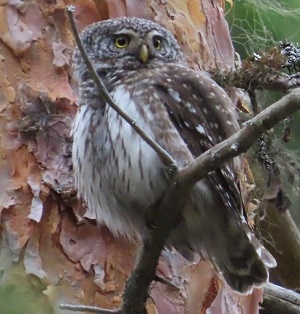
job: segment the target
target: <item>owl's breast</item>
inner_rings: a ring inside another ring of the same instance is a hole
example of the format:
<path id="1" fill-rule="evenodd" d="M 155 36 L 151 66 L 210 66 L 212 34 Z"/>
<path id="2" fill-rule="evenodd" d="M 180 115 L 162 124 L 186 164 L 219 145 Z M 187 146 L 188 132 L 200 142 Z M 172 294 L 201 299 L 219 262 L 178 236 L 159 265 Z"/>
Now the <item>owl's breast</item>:
<path id="1" fill-rule="evenodd" d="M 132 205 L 140 207 L 146 204 L 154 204 L 160 196 L 166 186 L 167 179 L 166 176 L 166 168 L 162 163 L 155 151 L 140 137 L 132 127 L 111 108 L 107 107 L 105 112 L 106 118 L 106 124 L 105 128 L 109 135 L 109 139 L 111 146 L 105 152 L 110 171 L 117 175 L 113 188 L 116 193 L 128 201 L 132 201 Z M 129 90 L 121 85 L 111 92 L 112 97 L 121 109 L 129 115 L 152 139 L 156 137 L 149 123 L 153 119 L 149 104 L 145 103 L 136 103 L 133 98 Z"/>
<path id="2" fill-rule="evenodd" d="M 77 114 L 73 128 L 74 137 L 73 150 L 73 161 L 77 187 L 80 194 L 86 201 L 90 210 L 94 215 L 98 222 L 106 225 L 117 234 L 134 235 L 137 231 L 142 235 L 146 227 L 145 222 L 148 211 L 159 199 L 163 195 L 168 183 L 167 170 L 154 150 L 133 130 L 131 126 L 112 109 L 107 105 L 104 111 L 83 104 Z M 155 138 L 153 131 L 146 120 L 151 118 L 151 111 L 145 112 L 147 104 L 143 104 L 144 108 L 140 110 L 140 104 L 134 102 L 128 90 L 122 86 L 120 86 L 111 91 L 111 96 L 121 109 L 131 116 L 137 123 L 150 137 Z"/>

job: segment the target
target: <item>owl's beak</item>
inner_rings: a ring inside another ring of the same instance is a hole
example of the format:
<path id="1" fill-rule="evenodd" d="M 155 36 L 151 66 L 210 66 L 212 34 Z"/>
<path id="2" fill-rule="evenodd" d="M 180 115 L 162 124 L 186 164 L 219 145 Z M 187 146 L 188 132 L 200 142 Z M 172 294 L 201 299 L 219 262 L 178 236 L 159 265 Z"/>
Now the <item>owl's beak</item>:
<path id="1" fill-rule="evenodd" d="M 142 44 L 140 48 L 139 55 L 140 60 L 144 63 L 146 63 L 148 61 L 149 57 L 149 52 L 148 47 L 144 44 Z"/>

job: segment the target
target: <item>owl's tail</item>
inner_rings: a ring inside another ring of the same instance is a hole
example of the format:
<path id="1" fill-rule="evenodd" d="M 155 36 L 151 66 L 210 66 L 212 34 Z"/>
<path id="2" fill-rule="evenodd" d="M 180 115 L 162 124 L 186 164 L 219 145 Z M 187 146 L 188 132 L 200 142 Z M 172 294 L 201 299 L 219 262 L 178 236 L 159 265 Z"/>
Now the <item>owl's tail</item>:
<path id="1" fill-rule="evenodd" d="M 269 277 L 269 273 L 268 268 L 276 267 L 276 262 L 272 255 L 268 252 L 254 235 L 245 221 L 236 215 L 216 208 L 210 208 L 210 211 L 206 212 L 204 218 L 202 213 L 193 210 L 194 214 L 190 213 L 184 217 L 190 245 L 192 250 L 209 259 L 217 269 L 221 275 L 232 289 L 240 293 L 245 294 L 251 293 L 254 287 L 260 287 L 268 281 Z"/>
<path id="2" fill-rule="evenodd" d="M 245 222 L 242 222 L 244 232 L 241 233 L 238 238 L 225 235 L 228 237 L 226 242 L 224 244 L 227 249 L 224 253 L 224 249 L 221 255 L 217 253 L 215 261 L 217 268 L 229 286 L 236 291 L 244 294 L 248 294 L 252 292 L 253 287 L 260 287 L 269 281 L 269 272 L 268 268 L 276 267 L 277 263 L 273 257 L 258 240 Z"/>

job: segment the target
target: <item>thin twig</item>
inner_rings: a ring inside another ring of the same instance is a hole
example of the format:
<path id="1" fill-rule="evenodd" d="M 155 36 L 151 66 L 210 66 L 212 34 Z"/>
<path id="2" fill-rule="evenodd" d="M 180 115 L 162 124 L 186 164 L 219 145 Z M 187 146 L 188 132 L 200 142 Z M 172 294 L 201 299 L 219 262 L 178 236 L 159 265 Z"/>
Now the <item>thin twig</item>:
<path id="1" fill-rule="evenodd" d="M 62 303 L 59 307 L 60 309 L 64 309 L 69 310 L 75 312 L 86 312 L 102 314 L 116 314 L 120 313 L 121 314 L 121 312 L 113 310 L 102 309 L 98 307 L 89 306 L 81 305 L 63 304 Z"/>
<path id="2" fill-rule="evenodd" d="M 101 94 L 109 106 L 119 114 L 139 135 L 158 155 L 164 164 L 171 170 L 175 172 L 178 168 L 177 163 L 170 155 L 169 153 L 165 151 L 162 147 L 151 138 L 138 126 L 136 121 L 131 118 L 130 116 L 120 109 L 118 105 L 113 101 L 108 92 L 106 88 L 98 74 L 94 68 L 88 56 L 78 33 L 75 23 L 73 15 L 74 6 L 68 6 L 67 11 L 69 18 L 71 26 L 75 39 L 77 45 L 83 59 L 88 69 L 88 70 Z"/>

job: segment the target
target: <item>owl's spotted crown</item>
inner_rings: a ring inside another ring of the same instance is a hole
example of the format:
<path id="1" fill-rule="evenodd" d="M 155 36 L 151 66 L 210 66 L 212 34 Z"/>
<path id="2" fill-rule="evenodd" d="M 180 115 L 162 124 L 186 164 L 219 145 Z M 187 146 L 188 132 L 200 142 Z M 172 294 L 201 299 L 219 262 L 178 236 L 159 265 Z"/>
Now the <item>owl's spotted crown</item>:
<path id="1" fill-rule="evenodd" d="M 123 30 L 131 30 L 140 34 L 140 36 L 144 36 L 150 32 L 150 31 L 154 30 L 161 33 L 165 33 L 165 37 L 170 36 L 174 37 L 171 32 L 164 28 L 160 25 L 150 20 L 134 17 L 119 17 L 121 18 L 110 19 L 94 23 L 89 26 L 83 31 L 82 36 L 85 37 L 87 33 L 95 32 L 98 36 L 99 35 L 111 34 L 119 32 Z"/>

